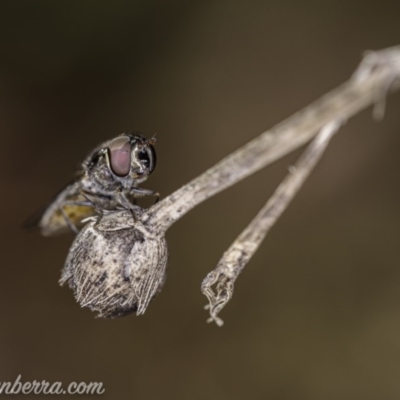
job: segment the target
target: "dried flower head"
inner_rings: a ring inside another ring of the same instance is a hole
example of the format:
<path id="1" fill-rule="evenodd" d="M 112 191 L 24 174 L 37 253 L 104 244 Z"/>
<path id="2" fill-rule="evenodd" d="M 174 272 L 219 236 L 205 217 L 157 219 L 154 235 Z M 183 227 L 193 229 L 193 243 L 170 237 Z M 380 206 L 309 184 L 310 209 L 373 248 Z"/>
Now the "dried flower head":
<path id="1" fill-rule="evenodd" d="M 82 230 L 75 238 L 67 257 L 60 281 L 61 286 L 67 282 L 74 293 L 76 299 L 82 307 L 88 307 L 92 310 L 98 312 L 99 317 L 113 318 L 123 316 L 133 312 L 139 315 L 144 313 L 149 303 L 161 289 L 165 281 L 168 252 L 164 235 L 155 233 L 139 220 L 143 211 L 138 207 L 134 207 L 134 215 L 128 210 L 103 211 L 102 215 L 90 218 Z"/>

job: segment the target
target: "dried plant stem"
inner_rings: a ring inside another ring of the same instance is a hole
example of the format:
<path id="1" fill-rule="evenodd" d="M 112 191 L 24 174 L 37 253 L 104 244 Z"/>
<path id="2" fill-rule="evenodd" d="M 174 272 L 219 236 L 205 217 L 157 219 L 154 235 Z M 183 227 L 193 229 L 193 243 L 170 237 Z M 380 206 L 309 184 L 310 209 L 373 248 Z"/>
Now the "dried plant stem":
<path id="1" fill-rule="evenodd" d="M 243 179 L 304 144 L 319 132 L 322 127 L 335 120 L 347 120 L 352 116 L 369 106 L 383 101 L 389 90 L 394 90 L 399 87 L 400 77 L 400 45 L 389 49 L 368 53 L 351 79 L 336 89 L 327 94 L 307 107 L 254 139 L 222 160 L 214 166 L 161 201 L 149 209 L 143 218 L 156 229 L 160 231 L 165 231 L 191 209 L 210 197 Z"/>
<path id="2" fill-rule="evenodd" d="M 214 321 L 220 326 L 224 323 L 217 315 L 232 297 L 235 280 L 251 258 L 270 229 L 281 215 L 300 188 L 324 152 L 331 138 L 341 125 L 339 122 L 332 122 L 324 127 L 307 148 L 298 161 L 295 166 L 291 167 L 288 174 L 265 205 L 224 254 L 216 268 L 207 275 L 202 284 L 202 292 L 208 297 L 210 316 L 208 322 Z M 216 295 L 212 288 L 216 284 Z"/>
<path id="3" fill-rule="evenodd" d="M 140 221 L 153 237 L 163 237 L 168 228 L 194 207 L 210 197 L 236 183 L 304 144 L 318 134 L 317 138 L 309 146 L 296 167 L 283 182 L 270 200 L 224 255 L 217 267 L 207 276 L 202 285 L 202 291 L 208 297 L 211 319 L 221 326 L 222 322 L 217 315 L 233 294 L 233 282 L 256 250 L 268 231 L 276 221 L 300 187 L 323 152 L 333 134 L 338 128 L 341 121 L 345 121 L 370 105 L 374 105 L 374 117 L 383 117 L 386 96 L 390 92 L 400 88 L 400 46 L 383 50 L 366 54 L 359 67 L 348 81 L 299 112 L 257 137 L 222 160 L 214 166 L 141 214 Z M 216 295 L 211 289 L 216 284 Z"/>

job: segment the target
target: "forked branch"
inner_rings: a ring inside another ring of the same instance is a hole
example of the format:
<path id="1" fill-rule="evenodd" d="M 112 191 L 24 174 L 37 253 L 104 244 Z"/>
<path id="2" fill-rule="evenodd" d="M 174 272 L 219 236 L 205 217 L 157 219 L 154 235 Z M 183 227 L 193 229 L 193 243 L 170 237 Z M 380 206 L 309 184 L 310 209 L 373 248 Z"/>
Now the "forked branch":
<path id="1" fill-rule="evenodd" d="M 268 232 L 294 196 L 322 154 L 332 136 L 342 123 L 370 105 L 374 106 L 374 116 L 378 118 L 383 117 L 386 96 L 392 91 L 400 88 L 400 45 L 383 50 L 367 53 L 356 71 L 348 81 L 302 110 L 257 137 L 222 160 L 199 176 L 144 212 L 141 219 L 155 234 L 163 235 L 170 226 L 197 205 L 212 196 L 236 183 L 311 140 L 314 136 L 318 135 L 306 150 L 296 166 L 278 188 L 274 195 L 224 255 L 214 271 L 208 274 L 202 285 L 202 291 L 208 297 L 211 319 L 221 326 L 222 322 L 217 315 L 231 297 L 235 280 Z M 211 289 L 216 283 L 216 293 Z"/>

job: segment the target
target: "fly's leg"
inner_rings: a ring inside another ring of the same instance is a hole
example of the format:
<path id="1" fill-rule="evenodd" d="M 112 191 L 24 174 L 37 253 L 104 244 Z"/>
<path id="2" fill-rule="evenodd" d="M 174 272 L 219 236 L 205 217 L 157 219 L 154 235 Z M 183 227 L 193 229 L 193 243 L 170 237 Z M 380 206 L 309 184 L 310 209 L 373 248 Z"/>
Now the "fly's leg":
<path id="1" fill-rule="evenodd" d="M 160 193 L 157 192 L 152 190 L 135 187 L 134 187 L 130 189 L 130 194 L 131 194 L 135 197 L 153 196 L 156 197 L 155 203 L 157 203 L 158 202 L 160 197 Z"/>
<path id="2" fill-rule="evenodd" d="M 86 199 L 86 202 L 82 202 L 82 203 L 86 203 L 81 205 L 86 205 L 91 207 L 94 208 L 97 213 L 101 215 L 102 214 L 102 210 L 97 203 L 96 203 L 94 198 L 95 196 L 88 192 L 86 192 L 82 190 L 81 192 L 82 196 Z M 108 199 L 108 197 L 104 196 L 105 199 Z"/>
<path id="3" fill-rule="evenodd" d="M 63 201 L 59 207 L 59 209 L 66 223 L 69 228 L 73 233 L 77 234 L 79 233 L 79 229 L 73 223 L 64 209 L 64 207 L 69 205 L 78 206 L 84 206 L 93 207 L 93 203 L 90 201 Z"/>
<path id="4" fill-rule="evenodd" d="M 118 194 L 118 198 L 119 202 L 125 209 L 129 210 L 135 222 L 137 221 L 137 217 L 134 210 L 135 206 L 137 209 L 138 205 L 137 207 L 136 205 L 131 203 L 124 192 L 120 191 Z"/>
<path id="5" fill-rule="evenodd" d="M 62 204 L 59 208 L 59 209 L 63 216 L 66 223 L 69 228 L 73 233 L 78 234 L 79 230 L 78 229 L 72 222 L 63 208 L 63 206 Z"/>

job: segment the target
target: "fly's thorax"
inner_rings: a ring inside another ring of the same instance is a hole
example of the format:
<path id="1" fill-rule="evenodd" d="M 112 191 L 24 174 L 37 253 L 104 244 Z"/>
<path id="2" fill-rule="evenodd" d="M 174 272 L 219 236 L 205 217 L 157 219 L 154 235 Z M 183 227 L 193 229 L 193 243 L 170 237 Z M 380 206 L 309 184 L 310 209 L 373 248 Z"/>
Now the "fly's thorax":
<path id="1" fill-rule="evenodd" d="M 103 163 L 88 171 L 87 171 L 82 179 L 82 186 L 83 190 L 90 193 L 94 195 L 107 196 L 113 195 L 117 191 L 123 190 L 124 186 L 124 179 L 114 176 L 106 164 Z"/>
<path id="2" fill-rule="evenodd" d="M 152 298 L 160 291 L 164 283 L 168 253 L 165 239 L 163 235 L 158 236 L 148 230 L 146 226 L 140 222 L 140 211 L 136 220 L 132 216 L 131 212 L 124 210 L 106 212 L 100 217 L 93 217 L 77 236 L 68 255 L 60 283 L 68 282 L 81 306 L 90 308 L 102 317 L 118 317 L 134 312 L 138 314 L 143 314 Z"/>

